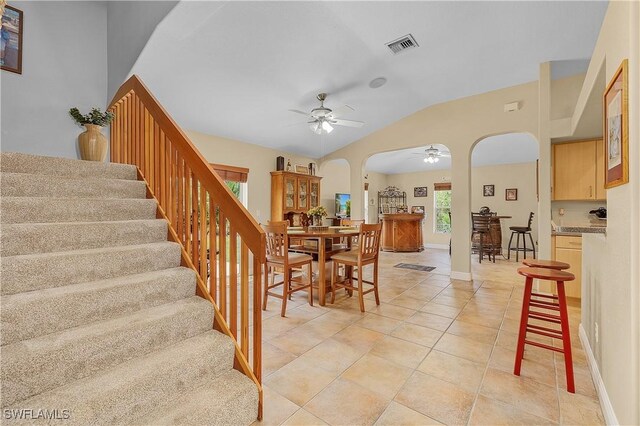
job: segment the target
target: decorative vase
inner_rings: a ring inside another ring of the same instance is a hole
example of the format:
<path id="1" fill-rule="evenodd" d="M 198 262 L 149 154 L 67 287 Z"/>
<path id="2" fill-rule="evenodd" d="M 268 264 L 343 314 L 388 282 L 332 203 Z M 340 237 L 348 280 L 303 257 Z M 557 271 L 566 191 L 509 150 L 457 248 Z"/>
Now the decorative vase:
<path id="1" fill-rule="evenodd" d="M 102 126 L 91 124 L 85 124 L 86 131 L 82 133 L 78 136 L 78 140 L 81 159 L 83 160 L 103 162 L 106 158 L 108 145 L 106 137 L 101 132 Z"/>
<path id="2" fill-rule="evenodd" d="M 322 226 L 323 222 L 322 220 L 322 216 L 318 215 L 314 215 L 316 216 L 313 216 L 313 221 L 315 226 Z"/>

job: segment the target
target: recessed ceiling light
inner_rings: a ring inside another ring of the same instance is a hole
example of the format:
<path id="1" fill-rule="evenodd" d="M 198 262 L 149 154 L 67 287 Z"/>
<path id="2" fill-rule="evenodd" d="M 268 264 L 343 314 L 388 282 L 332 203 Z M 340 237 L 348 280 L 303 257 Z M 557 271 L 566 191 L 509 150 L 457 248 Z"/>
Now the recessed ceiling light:
<path id="1" fill-rule="evenodd" d="M 384 85 L 387 81 L 388 80 L 384 77 L 379 77 L 370 81 L 369 86 L 371 88 L 378 88 Z"/>

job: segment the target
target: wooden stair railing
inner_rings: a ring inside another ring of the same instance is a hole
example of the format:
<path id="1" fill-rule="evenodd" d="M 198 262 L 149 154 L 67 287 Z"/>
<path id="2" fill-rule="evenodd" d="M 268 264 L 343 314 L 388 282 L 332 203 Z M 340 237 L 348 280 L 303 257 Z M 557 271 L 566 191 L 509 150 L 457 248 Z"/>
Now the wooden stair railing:
<path id="1" fill-rule="evenodd" d="M 133 75 L 118 90 L 108 109 L 116 114 L 110 131 L 110 157 L 112 162 L 137 165 L 139 177 L 146 182 L 149 197 L 158 201 L 158 217 L 169 221 L 169 239 L 182 245 L 182 265 L 197 272 L 197 294 L 214 304 L 213 328 L 228 335 L 234 340 L 236 348 L 234 367 L 252 379 L 258 388 L 260 396 L 258 419 L 262 418 L 261 354 L 261 285 L 266 257 L 266 240 L 264 231 L 228 188 L 197 149 L 137 76 Z"/>

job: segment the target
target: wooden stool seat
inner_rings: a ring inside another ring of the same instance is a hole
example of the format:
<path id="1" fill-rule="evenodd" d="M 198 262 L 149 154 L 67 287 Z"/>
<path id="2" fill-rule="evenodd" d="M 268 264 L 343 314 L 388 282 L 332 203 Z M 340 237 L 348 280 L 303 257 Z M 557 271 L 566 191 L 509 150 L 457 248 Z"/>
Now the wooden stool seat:
<path id="1" fill-rule="evenodd" d="M 566 263 L 552 260 L 530 259 L 525 259 L 522 263 L 527 266 L 535 268 L 544 268 L 549 269 L 562 270 L 569 269 L 570 265 Z"/>
<path id="2" fill-rule="evenodd" d="M 525 345 L 530 345 L 562 353 L 564 354 L 567 385 L 567 391 L 571 393 L 575 392 L 570 334 L 564 282 L 574 280 L 575 276 L 569 272 L 553 269 L 538 267 L 522 267 L 517 270 L 518 274 L 525 276 L 525 287 L 514 369 L 514 375 L 519 376 L 524 353 Z M 555 281 L 557 288 L 557 296 L 532 292 L 534 279 L 550 281 Z M 561 348 L 531 340 L 527 340 L 527 332 L 561 340 L 563 344 Z M 539 321 L 548 322 L 556 326 L 560 325 L 560 329 L 543 326 L 539 325 Z M 535 319 L 536 323 L 529 323 L 529 319 Z"/>

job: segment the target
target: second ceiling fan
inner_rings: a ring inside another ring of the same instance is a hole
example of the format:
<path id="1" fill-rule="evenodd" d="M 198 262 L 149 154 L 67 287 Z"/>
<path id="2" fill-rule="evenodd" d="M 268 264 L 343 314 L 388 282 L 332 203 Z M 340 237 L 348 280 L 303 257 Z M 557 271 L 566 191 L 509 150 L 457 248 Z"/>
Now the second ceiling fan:
<path id="1" fill-rule="evenodd" d="M 339 119 L 343 114 L 355 111 L 352 107 L 345 105 L 334 110 L 328 108 L 323 105 L 327 95 L 326 93 L 319 93 L 316 97 L 320 102 L 320 106 L 311 110 L 312 112 L 308 113 L 298 110 L 291 110 L 289 111 L 304 115 L 308 117 L 307 123 L 312 131 L 317 134 L 329 133 L 333 130 L 333 126 L 341 126 L 354 127 L 358 128 L 363 126 L 365 122 L 351 120 Z"/>
<path id="2" fill-rule="evenodd" d="M 429 148 L 425 149 L 424 153 L 414 153 L 414 155 L 424 156 L 423 162 L 432 164 L 438 162 L 439 158 L 448 157 L 452 156 L 449 151 L 440 150 L 432 145 L 431 144 Z"/>

